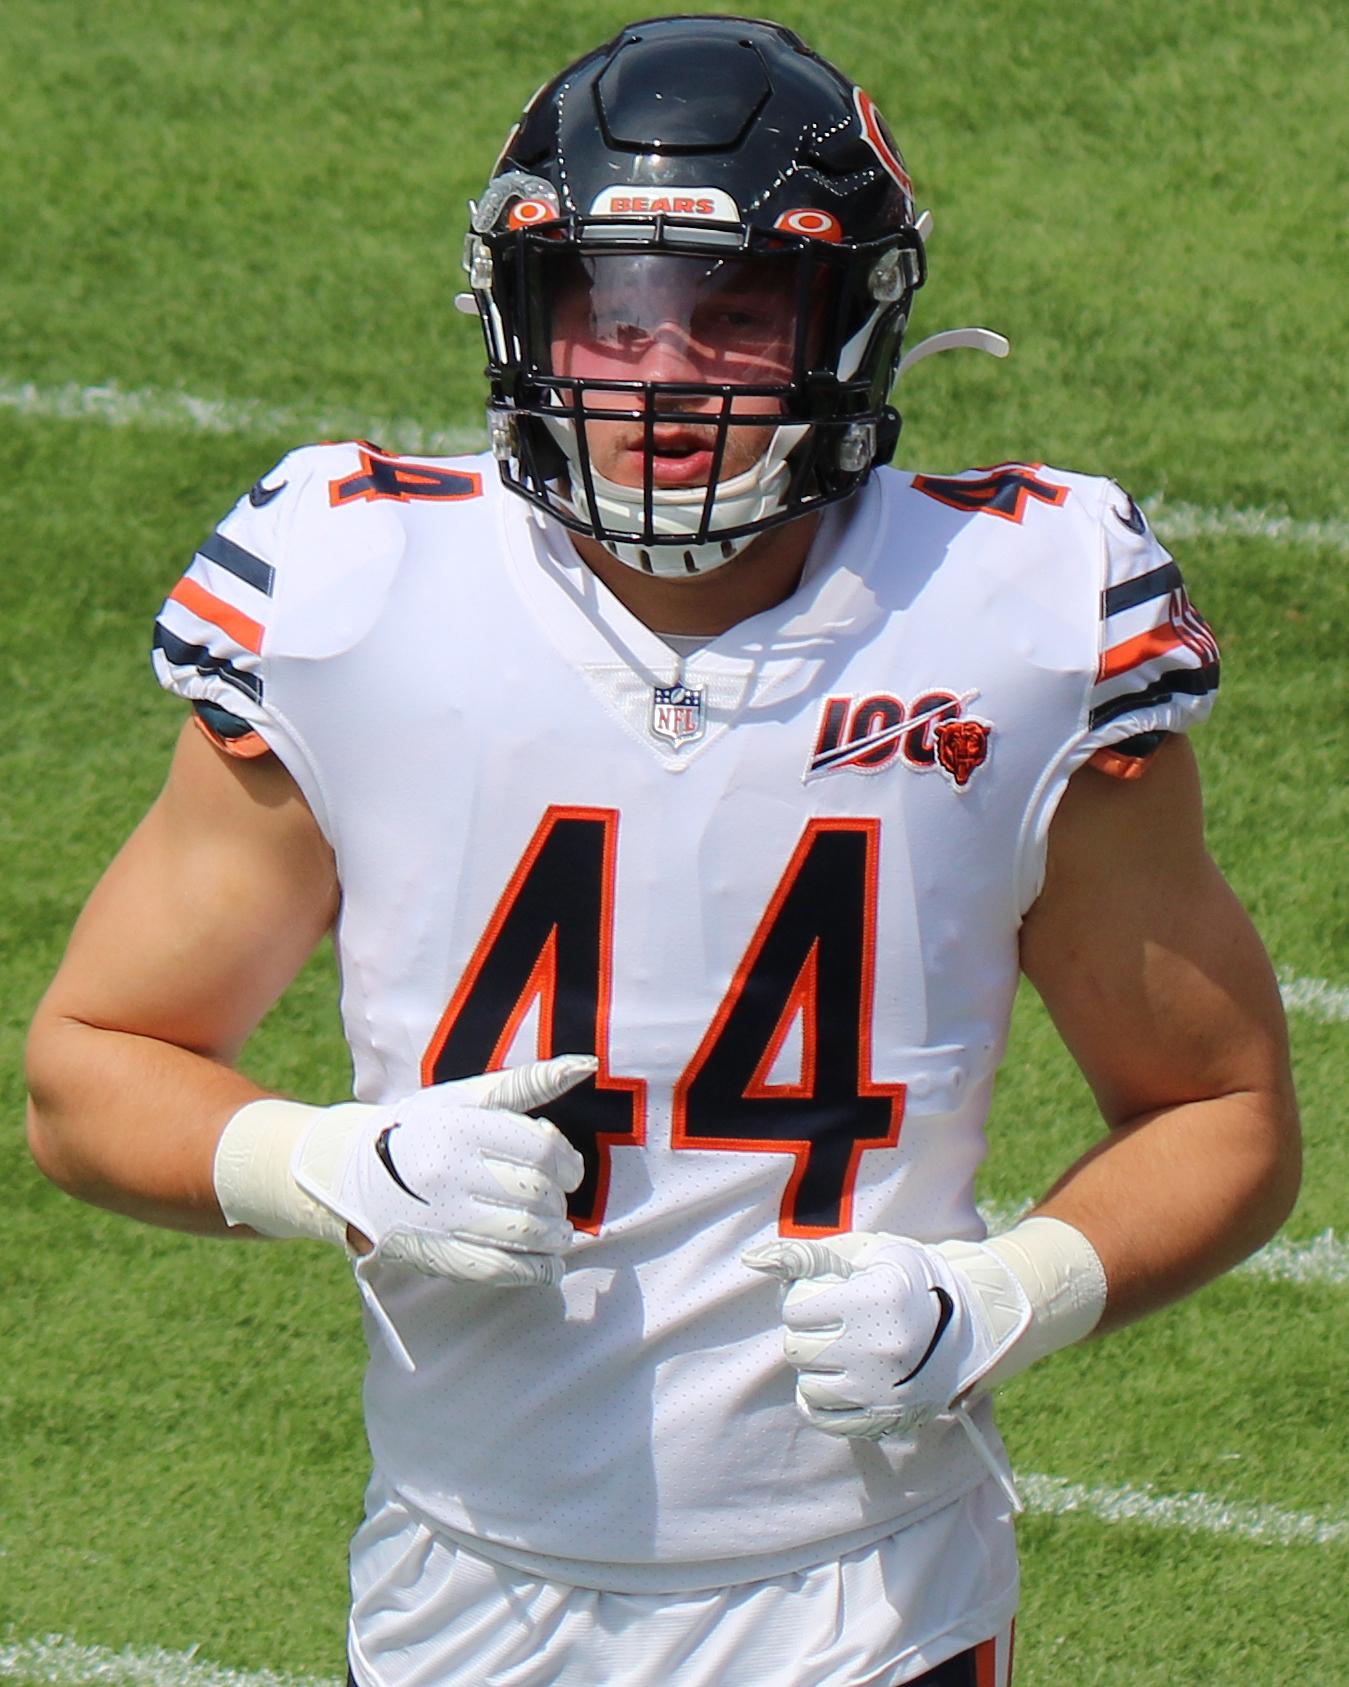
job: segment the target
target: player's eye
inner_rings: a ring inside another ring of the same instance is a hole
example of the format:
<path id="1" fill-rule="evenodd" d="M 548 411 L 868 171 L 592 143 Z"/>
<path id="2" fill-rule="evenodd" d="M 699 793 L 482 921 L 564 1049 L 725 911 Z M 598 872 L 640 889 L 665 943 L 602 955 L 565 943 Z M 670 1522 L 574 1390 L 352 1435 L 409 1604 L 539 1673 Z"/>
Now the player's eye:
<path id="1" fill-rule="evenodd" d="M 760 344 L 767 340 L 780 338 L 780 326 L 774 317 L 762 309 L 752 305 L 725 303 L 711 306 L 698 314 L 694 329 L 701 329 L 704 334 L 720 343 L 733 345 Z"/>

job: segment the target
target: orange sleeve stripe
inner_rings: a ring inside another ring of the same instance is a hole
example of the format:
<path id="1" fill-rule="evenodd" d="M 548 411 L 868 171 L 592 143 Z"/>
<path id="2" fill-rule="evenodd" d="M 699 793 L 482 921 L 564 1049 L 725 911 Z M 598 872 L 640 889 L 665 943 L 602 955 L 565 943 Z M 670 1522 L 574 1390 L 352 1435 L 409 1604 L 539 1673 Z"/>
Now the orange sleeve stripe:
<path id="1" fill-rule="evenodd" d="M 1184 642 L 1172 622 L 1168 621 L 1160 626 L 1150 629 L 1107 650 L 1102 654 L 1097 675 L 1098 683 L 1112 678 L 1145 661 L 1166 653 Z"/>
<path id="2" fill-rule="evenodd" d="M 264 630 L 261 625 L 210 592 L 190 578 L 183 577 L 169 595 L 171 600 L 181 603 L 193 613 L 221 629 L 242 647 L 256 654 L 260 653 Z"/>

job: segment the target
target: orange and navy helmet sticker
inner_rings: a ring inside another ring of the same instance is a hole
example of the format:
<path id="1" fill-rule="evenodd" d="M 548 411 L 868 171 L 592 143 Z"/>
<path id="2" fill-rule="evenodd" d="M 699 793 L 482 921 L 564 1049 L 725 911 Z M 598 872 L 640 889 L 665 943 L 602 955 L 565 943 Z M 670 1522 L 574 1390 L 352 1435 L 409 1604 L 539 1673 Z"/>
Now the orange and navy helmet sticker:
<path id="1" fill-rule="evenodd" d="M 514 230 L 530 227 L 543 222 L 553 220 L 558 216 L 558 208 L 542 198 L 528 198 L 518 201 L 512 205 L 508 214 L 508 228 Z"/>
<path id="2" fill-rule="evenodd" d="M 832 243 L 842 240 L 843 229 L 839 220 L 826 211 L 805 207 L 788 210 L 779 215 L 774 224 L 775 229 L 806 236 Z"/>
<path id="3" fill-rule="evenodd" d="M 874 101 L 859 87 L 854 87 L 854 103 L 862 127 L 863 137 L 888 173 L 900 187 L 911 205 L 914 195 L 913 184 L 891 135 Z"/>

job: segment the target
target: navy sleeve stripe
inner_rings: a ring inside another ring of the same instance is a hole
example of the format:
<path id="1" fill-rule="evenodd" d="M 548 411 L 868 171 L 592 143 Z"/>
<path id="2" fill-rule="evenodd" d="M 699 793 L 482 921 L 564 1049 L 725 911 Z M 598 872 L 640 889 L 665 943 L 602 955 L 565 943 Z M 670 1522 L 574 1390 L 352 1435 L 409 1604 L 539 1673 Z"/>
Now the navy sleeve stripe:
<path id="1" fill-rule="evenodd" d="M 1177 693 L 1200 697 L 1217 689 L 1219 682 L 1219 664 L 1213 663 L 1197 668 L 1179 668 L 1169 672 L 1145 688 L 1121 694 L 1091 709 L 1089 725 L 1092 730 L 1136 709 L 1143 709 L 1170 701 Z"/>
<path id="2" fill-rule="evenodd" d="M 203 676 L 214 674 L 258 702 L 262 700 L 263 686 L 260 676 L 235 669 L 228 660 L 213 655 L 206 646 L 191 644 L 179 638 L 160 622 L 155 623 L 154 648 L 163 651 L 168 661 L 175 667 L 193 667 Z"/>
<path id="3" fill-rule="evenodd" d="M 274 592 L 275 570 L 271 565 L 218 532 L 214 531 L 198 546 L 198 553 L 269 597 Z"/>
<path id="4" fill-rule="evenodd" d="M 1123 581 L 1106 589 L 1103 594 L 1103 616 L 1107 618 L 1182 587 L 1183 581 L 1180 569 L 1173 561 L 1167 563 L 1135 578 Z"/>
<path id="5" fill-rule="evenodd" d="M 213 702 L 199 699 L 193 701 L 192 708 L 217 737 L 229 741 L 245 737 L 257 730 L 250 722 Z"/>

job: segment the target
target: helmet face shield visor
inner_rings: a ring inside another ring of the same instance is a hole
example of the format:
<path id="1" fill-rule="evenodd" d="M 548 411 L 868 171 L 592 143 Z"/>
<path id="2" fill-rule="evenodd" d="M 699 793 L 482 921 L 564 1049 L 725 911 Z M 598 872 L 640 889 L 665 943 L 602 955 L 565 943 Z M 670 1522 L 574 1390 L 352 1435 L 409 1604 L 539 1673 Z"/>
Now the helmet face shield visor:
<path id="1" fill-rule="evenodd" d="M 552 408 L 568 419 L 556 430 L 592 510 L 604 503 L 604 487 L 640 489 L 640 507 L 626 514 L 625 525 L 645 532 L 644 511 L 651 511 L 651 540 L 660 543 L 655 506 L 696 493 L 697 528 L 706 538 L 727 515 L 717 507 L 717 487 L 749 474 L 769 453 L 789 403 L 803 350 L 802 299 L 809 315 L 810 270 L 797 250 L 755 256 L 642 249 L 581 250 L 541 239 L 527 247 L 526 297 L 530 302 L 527 360 Z"/>
<path id="2" fill-rule="evenodd" d="M 794 251 L 756 256 L 708 256 L 657 250 L 586 252 L 563 246 L 551 249 L 542 241 L 530 254 L 526 297 L 533 302 L 531 361 L 538 372 L 575 380 L 748 389 L 765 398 L 787 396 L 802 352 L 810 359 L 809 332 L 799 336 L 803 303 L 807 318 L 812 313 L 800 254 Z"/>

